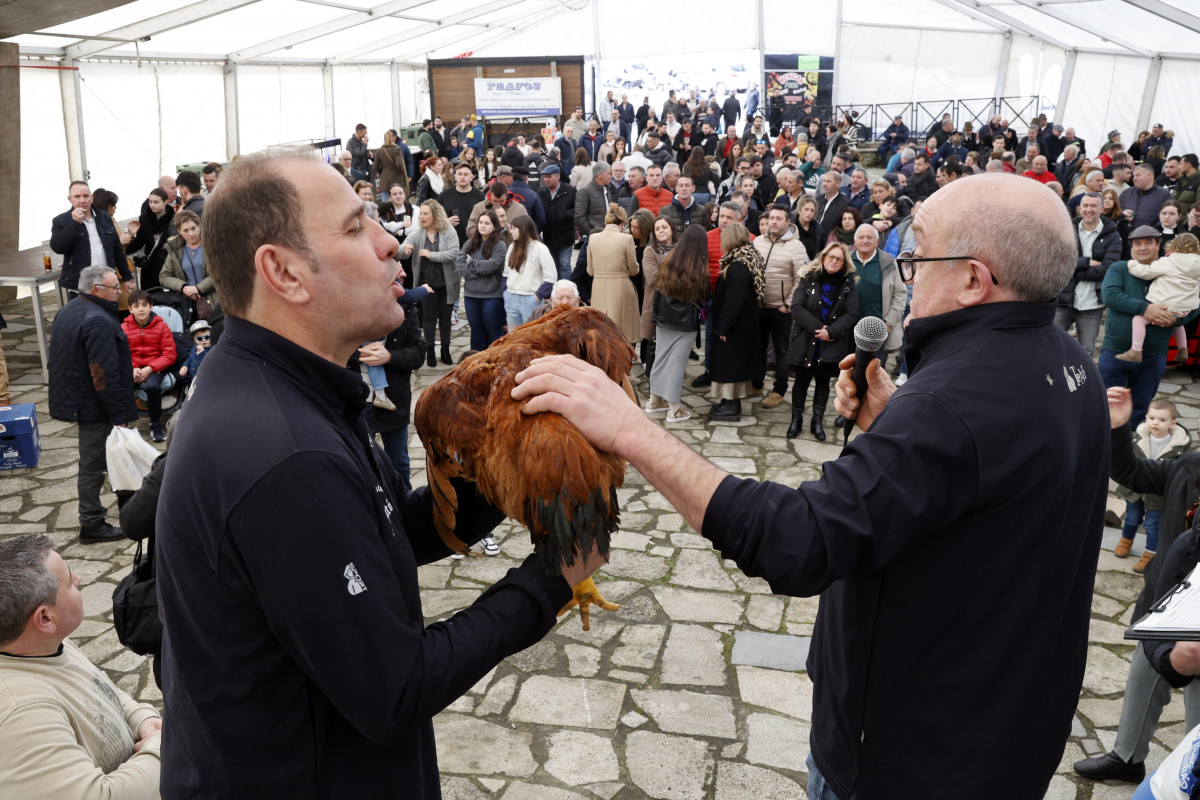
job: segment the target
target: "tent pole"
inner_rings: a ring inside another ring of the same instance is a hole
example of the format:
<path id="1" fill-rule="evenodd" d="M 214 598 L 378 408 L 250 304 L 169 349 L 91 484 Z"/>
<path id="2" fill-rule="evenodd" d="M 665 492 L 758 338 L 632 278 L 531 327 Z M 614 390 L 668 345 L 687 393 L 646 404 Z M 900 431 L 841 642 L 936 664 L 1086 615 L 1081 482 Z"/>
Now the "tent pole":
<path id="1" fill-rule="evenodd" d="M 69 173 L 72 180 L 88 180 L 89 176 L 87 168 L 83 124 L 81 85 L 78 68 L 79 62 L 65 59 L 61 65 L 76 68 L 59 72 Z"/>
<path id="2" fill-rule="evenodd" d="M 839 92 L 839 77 L 841 69 L 841 41 L 843 33 L 843 0 L 837 0 L 835 23 L 834 70 L 831 98 L 831 105 L 830 122 L 835 122 L 837 118 L 837 107 L 840 99 Z"/>
<path id="3" fill-rule="evenodd" d="M 226 157 L 231 158 L 240 152 L 240 126 L 238 96 L 237 67 L 236 63 L 226 62 L 224 69 L 225 125 L 226 149 Z"/>
<path id="4" fill-rule="evenodd" d="M 11 133 L 0 141 L 0 201 L 8 211 L 0 222 L 0 253 L 14 252 L 18 249 L 21 205 L 21 104 L 19 58 L 19 46 L 15 43 L 0 43 L 0 82 L 0 126 Z M 4 297 L 5 301 L 15 297 L 15 289 L 5 289 L 14 294 Z"/>
<path id="5" fill-rule="evenodd" d="M 393 128 L 399 132 L 400 128 L 403 126 L 400 95 L 399 63 L 394 59 L 390 65 L 391 92 L 392 98 Z"/>
<path id="6" fill-rule="evenodd" d="M 335 136 L 336 124 L 334 109 L 334 89 L 332 69 L 332 64 L 329 60 L 322 65 L 322 72 L 324 92 L 325 116 L 325 139 L 330 139 Z"/>
<path id="7" fill-rule="evenodd" d="M 1145 89 L 1142 98 L 1142 102 L 1138 114 L 1137 131 L 1148 130 L 1150 126 L 1150 120 L 1156 96 L 1163 60 L 1161 56 L 1156 56 L 1151 62 L 1147 77 Z"/>
<path id="8" fill-rule="evenodd" d="M 1063 118 L 1072 85 L 1078 54 L 1077 50 L 1069 50 L 1067 54 L 1054 116 L 1055 122 L 1060 122 Z"/>
<path id="9" fill-rule="evenodd" d="M 999 113 L 1000 98 L 1005 96 L 1005 89 L 1011 53 L 1013 36 L 1012 31 L 1005 31 L 1002 46 L 995 87 L 993 109 L 993 114 Z"/>
<path id="10" fill-rule="evenodd" d="M 590 106 L 593 114 L 598 116 L 598 95 L 604 85 L 601 70 L 602 41 L 598 0 L 590 0 L 591 10 L 592 10 L 594 59 L 593 71 L 594 77 L 592 102 Z M 586 96 L 584 102 L 585 110 L 589 107 Z M 567 115 L 565 107 L 562 114 Z M 584 113 L 587 119 L 588 114 Z M 605 121 L 601 121 L 602 126 Z"/>

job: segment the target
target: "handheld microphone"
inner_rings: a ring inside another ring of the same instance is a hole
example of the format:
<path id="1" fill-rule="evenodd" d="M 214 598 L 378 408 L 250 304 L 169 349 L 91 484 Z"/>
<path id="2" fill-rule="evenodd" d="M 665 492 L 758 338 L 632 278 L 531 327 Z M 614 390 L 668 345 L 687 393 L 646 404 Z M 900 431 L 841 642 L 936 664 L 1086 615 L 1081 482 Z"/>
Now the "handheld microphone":
<path id="1" fill-rule="evenodd" d="M 856 347 L 852 378 L 856 388 L 856 397 L 861 404 L 867 392 L 867 383 L 865 372 L 871 361 L 875 359 L 877 351 L 886 343 L 888 336 L 887 324 L 881 319 L 873 316 L 866 316 L 859 320 L 854 329 L 854 338 Z"/>

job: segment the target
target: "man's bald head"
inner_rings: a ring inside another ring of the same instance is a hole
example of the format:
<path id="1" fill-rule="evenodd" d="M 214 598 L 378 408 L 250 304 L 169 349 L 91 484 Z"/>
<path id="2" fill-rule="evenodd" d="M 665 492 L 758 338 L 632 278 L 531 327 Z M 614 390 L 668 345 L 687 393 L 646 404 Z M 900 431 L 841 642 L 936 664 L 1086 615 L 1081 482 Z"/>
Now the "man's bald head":
<path id="1" fill-rule="evenodd" d="M 1036 303 L 1047 302 L 1057 296 L 1069 279 L 1076 265 L 1076 250 L 1070 217 L 1061 199 L 1041 183 L 1014 175 L 987 173 L 949 183 L 925 201 L 913 223 L 923 228 L 926 236 L 947 237 L 942 255 L 973 256 L 987 264 L 1000 286 L 1013 300 Z"/>

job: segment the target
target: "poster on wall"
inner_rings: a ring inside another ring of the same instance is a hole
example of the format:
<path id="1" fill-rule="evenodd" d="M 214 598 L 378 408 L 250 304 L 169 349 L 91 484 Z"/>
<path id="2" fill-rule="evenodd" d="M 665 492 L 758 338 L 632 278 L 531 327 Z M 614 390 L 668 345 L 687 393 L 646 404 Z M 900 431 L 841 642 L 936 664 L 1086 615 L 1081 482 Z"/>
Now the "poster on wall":
<path id="1" fill-rule="evenodd" d="M 764 93 L 771 129 L 776 132 L 782 123 L 798 124 L 805 118 L 815 115 L 827 121 L 830 116 L 834 69 L 834 61 L 832 57 L 790 54 L 764 54 Z"/>
<path id="2" fill-rule="evenodd" d="M 561 77 L 537 77 L 533 78 L 475 78 L 475 107 L 477 116 L 502 117 L 556 116 L 562 114 L 562 96 Z"/>

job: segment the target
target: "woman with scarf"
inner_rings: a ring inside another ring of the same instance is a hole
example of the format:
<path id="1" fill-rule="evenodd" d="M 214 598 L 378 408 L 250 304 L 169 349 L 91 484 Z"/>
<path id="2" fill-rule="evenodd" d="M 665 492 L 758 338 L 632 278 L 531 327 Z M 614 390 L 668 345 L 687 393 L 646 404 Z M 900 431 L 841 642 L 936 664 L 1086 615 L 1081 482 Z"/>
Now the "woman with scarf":
<path id="1" fill-rule="evenodd" d="M 652 320 L 655 284 L 659 266 L 668 253 L 674 248 L 676 240 L 675 228 L 666 220 L 658 220 L 648 209 L 639 209 L 630 220 L 631 232 L 636 228 L 638 232 L 635 236 L 635 247 L 640 250 L 639 259 L 643 281 L 642 301 L 640 357 L 645 366 L 647 378 L 650 374 L 656 355 L 655 326 Z M 650 231 L 644 242 L 639 241 L 643 231 Z"/>
<path id="2" fill-rule="evenodd" d="M 666 220 L 660 217 L 654 225 L 654 242 L 646 251 L 646 262 L 653 260 L 653 291 L 648 291 L 655 344 L 655 365 L 650 375 L 650 397 L 645 408 L 647 415 L 665 411 L 667 423 L 681 422 L 694 416 L 681 403 L 682 385 L 692 343 L 700 329 L 700 310 L 709 295 L 707 237 L 700 226 L 688 226 L 675 246 L 675 228 Z"/>
<path id="3" fill-rule="evenodd" d="M 837 226 L 830 232 L 825 241 L 826 245 L 836 242 L 849 248 L 853 248 L 855 233 L 864 220 L 859 211 L 852 206 L 848 206 L 840 215 Z"/>
<path id="4" fill-rule="evenodd" d="M 853 349 L 851 338 L 854 326 L 858 319 L 858 305 L 854 266 L 849 249 L 837 241 L 826 246 L 816 258 L 802 270 L 790 303 L 790 313 L 794 323 L 786 357 L 796 376 L 793 390 L 791 423 L 786 434 L 789 439 L 796 438 L 800 432 L 809 383 L 815 379 L 811 430 L 817 441 L 826 441 L 823 418 L 829 398 L 831 381 L 838 375 L 838 362 Z"/>
<path id="5" fill-rule="evenodd" d="M 419 206 L 428 200 L 436 200 L 445 188 L 445 183 L 442 172 L 442 159 L 436 156 L 428 159 L 424 164 L 424 172 L 417 185 L 416 201 Z"/>
<path id="6" fill-rule="evenodd" d="M 738 222 L 727 226 L 721 234 L 722 255 L 712 304 L 713 334 L 709 371 L 712 379 L 709 396 L 717 401 L 708 414 L 711 420 L 734 422 L 741 420 L 741 400 L 756 393 L 753 384 L 760 358 L 758 311 L 765 292 L 765 265 L 761 256 L 751 244 L 748 230 Z"/>

